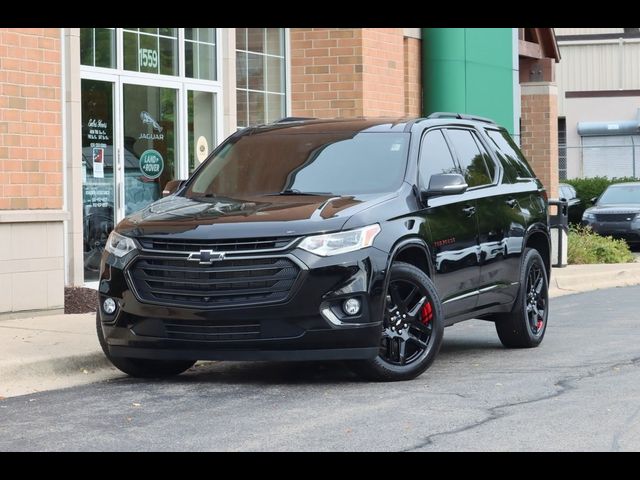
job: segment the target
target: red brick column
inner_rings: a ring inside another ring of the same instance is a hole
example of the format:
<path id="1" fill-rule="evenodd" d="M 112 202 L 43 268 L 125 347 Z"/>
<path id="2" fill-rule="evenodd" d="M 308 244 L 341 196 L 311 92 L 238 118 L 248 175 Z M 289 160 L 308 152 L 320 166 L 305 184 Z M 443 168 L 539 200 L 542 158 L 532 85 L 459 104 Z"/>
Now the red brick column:
<path id="1" fill-rule="evenodd" d="M 421 65 L 421 39 L 406 37 L 404 40 L 404 68 L 405 110 L 405 115 L 410 116 L 421 116 L 422 100 Z"/>
<path id="2" fill-rule="evenodd" d="M 529 82 L 521 84 L 521 145 L 523 153 L 546 188 L 549 198 L 557 198 L 559 177 L 558 170 L 558 143 L 557 120 L 557 88 L 554 82 Z"/>
<path id="3" fill-rule="evenodd" d="M 62 120 L 61 61 L 60 28 L 15 28 L 11 29 L 0 29 L 0 209 L 60 209 L 63 203 L 62 182 Z"/>
<path id="4" fill-rule="evenodd" d="M 291 29 L 291 60 L 292 112 L 293 116 L 307 116 L 325 118 L 363 116 L 404 116 L 408 108 L 415 110 L 414 102 L 420 103 L 419 92 L 415 94 L 416 86 L 415 71 L 420 69 L 413 63 L 419 60 L 419 41 L 412 39 L 406 45 L 412 50 L 405 55 L 405 39 L 401 28 L 391 29 L 375 28 L 355 29 L 333 28 L 310 28 L 306 29 Z M 405 96 L 406 83 L 411 86 L 412 92 L 409 108 Z M 405 66 L 405 57 L 412 61 L 409 70 Z"/>

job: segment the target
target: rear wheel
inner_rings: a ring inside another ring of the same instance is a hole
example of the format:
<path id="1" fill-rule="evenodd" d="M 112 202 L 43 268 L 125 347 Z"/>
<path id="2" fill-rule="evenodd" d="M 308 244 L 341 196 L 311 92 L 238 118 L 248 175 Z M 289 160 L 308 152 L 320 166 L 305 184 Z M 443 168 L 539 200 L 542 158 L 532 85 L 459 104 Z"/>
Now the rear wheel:
<path id="1" fill-rule="evenodd" d="M 195 364 L 195 361 L 187 360 L 179 360 L 173 361 L 142 359 L 123 357 L 112 357 L 109 353 L 98 312 L 96 314 L 96 325 L 97 333 L 100 345 L 105 355 L 114 366 L 123 372 L 133 377 L 146 378 L 157 378 L 177 375 L 187 370 Z"/>
<path id="2" fill-rule="evenodd" d="M 546 271 L 542 258 L 536 249 L 525 249 L 522 266 L 520 281 L 520 287 L 517 299 L 511 312 L 507 314 L 500 314 L 495 316 L 495 324 L 498 335 L 503 345 L 509 348 L 526 348 L 537 347 L 542 341 L 546 331 L 548 315 L 548 283 Z"/>
<path id="3" fill-rule="evenodd" d="M 439 350 L 443 338 L 444 314 L 435 287 L 427 275 L 415 266 L 398 261 L 391 266 L 391 277 L 387 288 L 380 348 L 378 356 L 371 360 L 353 362 L 354 369 L 366 379 L 377 381 L 397 381 L 413 379 L 422 373 L 431 365 Z"/>

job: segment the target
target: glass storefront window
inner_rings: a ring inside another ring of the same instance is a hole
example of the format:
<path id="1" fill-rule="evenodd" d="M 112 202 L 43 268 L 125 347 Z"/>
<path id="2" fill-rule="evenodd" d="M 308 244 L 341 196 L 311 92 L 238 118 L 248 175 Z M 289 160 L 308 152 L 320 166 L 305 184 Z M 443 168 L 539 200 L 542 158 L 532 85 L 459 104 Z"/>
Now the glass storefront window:
<path id="1" fill-rule="evenodd" d="M 216 29 L 212 28 L 185 28 L 185 77 L 209 80 L 217 80 L 216 61 Z"/>
<path id="2" fill-rule="evenodd" d="M 285 95 L 285 66 L 284 29 L 272 28 L 236 28 L 236 66 L 237 126 L 242 127 L 272 122 L 286 116 Z"/>
<path id="3" fill-rule="evenodd" d="M 115 68 L 116 64 L 116 37 L 114 28 L 80 28 L 80 35 L 81 64 L 84 65 L 109 68 Z"/>
<path id="4" fill-rule="evenodd" d="M 217 144 L 214 125 L 215 113 L 215 94 L 211 92 L 205 92 L 189 90 L 187 94 L 188 112 L 188 130 L 189 174 L 202 163 Z"/>
<path id="5" fill-rule="evenodd" d="M 170 180 L 175 179 L 176 137 L 176 89 L 126 84 L 123 87 L 124 166 L 125 216 L 146 207 L 150 203 L 160 198 L 163 187 Z"/>
<path id="6" fill-rule="evenodd" d="M 83 205 L 83 256 L 85 280 L 96 280 L 98 276 L 101 256 L 108 236 L 114 225 L 115 214 L 114 193 L 115 182 L 114 175 L 114 163 L 113 132 L 114 125 L 113 94 L 113 83 L 94 80 L 82 79 L 81 84 L 82 153 Z"/>
<path id="7" fill-rule="evenodd" d="M 125 28 L 123 34 L 124 70 L 167 75 L 178 75 L 178 40 L 176 28 Z"/>

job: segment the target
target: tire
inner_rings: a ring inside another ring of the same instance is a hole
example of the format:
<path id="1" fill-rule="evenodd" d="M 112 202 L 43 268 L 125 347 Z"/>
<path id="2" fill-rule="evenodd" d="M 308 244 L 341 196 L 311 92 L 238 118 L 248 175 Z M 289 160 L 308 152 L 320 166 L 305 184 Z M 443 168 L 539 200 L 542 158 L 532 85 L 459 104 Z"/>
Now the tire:
<path id="1" fill-rule="evenodd" d="M 547 275 L 542 257 L 536 249 L 527 248 L 524 253 L 520 275 L 520 286 L 517 298 L 511 312 L 507 314 L 498 314 L 494 316 L 497 333 L 503 345 L 508 348 L 530 348 L 537 347 L 542 341 L 546 331 L 549 308 L 548 287 Z"/>
<path id="2" fill-rule="evenodd" d="M 433 362 L 441 346 L 444 327 L 444 313 L 435 286 L 427 275 L 415 266 L 401 262 L 396 262 L 391 267 L 384 308 L 383 328 L 379 355 L 373 359 L 352 362 L 353 369 L 363 378 L 374 381 L 402 381 L 414 379 L 425 371 Z"/>
<path id="3" fill-rule="evenodd" d="M 112 357 L 109 352 L 104 336 L 98 311 L 96 314 L 96 325 L 97 333 L 100 345 L 105 355 L 114 366 L 123 372 L 133 377 L 142 378 L 158 378 L 172 376 L 180 374 L 192 367 L 196 361 L 186 360 L 171 361 L 143 359 L 123 357 Z"/>

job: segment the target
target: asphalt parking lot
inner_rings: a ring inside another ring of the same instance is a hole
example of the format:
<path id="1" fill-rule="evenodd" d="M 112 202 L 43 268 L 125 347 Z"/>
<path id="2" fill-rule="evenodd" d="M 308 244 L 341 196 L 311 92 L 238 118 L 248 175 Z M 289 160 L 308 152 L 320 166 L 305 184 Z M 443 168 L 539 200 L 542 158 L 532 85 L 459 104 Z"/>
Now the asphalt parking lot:
<path id="1" fill-rule="evenodd" d="M 578 450 L 640 450 L 640 350 L 637 344 L 637 315 L 640 287 L 623 287 L 555 298 L 546 338 L 540 348 L 529 350 L 507 350 L 501 347 L 492 324 L 480 321 L 466 322 L 447 329 L 442 350 L 431 369 L 415 381 L 389 384 L 362 382 L 340 363 L 207 363 L 173 380 L 144 381 L 122 378 L 87 385 L 0 400 L 0 450 L 328 450 L 332 451 L 481 450 L 557 451 Z"/>

